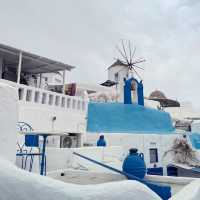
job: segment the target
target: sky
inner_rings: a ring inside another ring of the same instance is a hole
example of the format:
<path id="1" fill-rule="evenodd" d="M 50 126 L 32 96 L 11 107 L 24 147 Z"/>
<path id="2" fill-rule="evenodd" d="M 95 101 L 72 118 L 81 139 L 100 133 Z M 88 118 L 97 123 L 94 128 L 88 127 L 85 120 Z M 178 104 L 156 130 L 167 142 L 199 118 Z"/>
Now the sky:
<path id="1" fill-rule="evenodd" d="M 69 64 L 77 66 L 75 70 L 68 75 L 69 81 L 84 83 L 100 84 L 107 79 L 107 69 L 114 61 L 115 58 L 120 56 L 115 47 L 120 44 L 121 39 L 129 40 L 137 47 L 136 58 L 143 58 L 147 61 L 141 65 L 146 70 L 139 72 L 144 79 L 145 96 L 148 96 L 153 90 L 158 89 L 164 92 L 167 97 L 183 101 L 190 101 L 196 108 L 200 108 L 199 100 L 200 96 L 199 90 L 200 80 L 199 56 L 200 54 L 200 1 L 196 0 L 156 0 L 152 1 L 146 0 L 60 0 L 55 1 L 51 0 L 22 0 L 18 1 L 8 0 L 0 0 L 1 5 L 0 10 L 0 43 L 6 44 Z"/>

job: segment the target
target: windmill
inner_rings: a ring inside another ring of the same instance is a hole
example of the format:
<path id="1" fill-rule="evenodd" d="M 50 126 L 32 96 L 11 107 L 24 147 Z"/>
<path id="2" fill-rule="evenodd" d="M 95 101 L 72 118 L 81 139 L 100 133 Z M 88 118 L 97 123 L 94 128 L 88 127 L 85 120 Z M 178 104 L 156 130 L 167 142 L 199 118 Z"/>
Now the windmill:
<path id="1" fill-rule="evenodd" d="M 140 75 L 137 71 L 139 68 L 139 70 L 143 70 L 145 69 L 137 65 L 145 62 L 145 59 L 141 58 L 135 59 L 136 47 L 134 46 L 133 48 L 132 42 L 131 44 L 130 40 L 126 41 L 125 40 L 121 40 L 121 47 L 117 46 L 116 47 L 116 48 L 119 53 L 121 57 L 122 58 L 115 59 L 118 61 L 122 63 L 124 65 L 122 66 L 127 66 L 132 77 L 134 72 L 136 74 L 138 78 L 142 80 L 141 76 Z"/>
<path id="2" fill-rule="evenodd" d="M 133 79 L 135 80 L 131 80 L 131 90 L 133 95 L 134 102 L 137 102 L 138 98 L 137 91 L 138 93 L 138 88 L 143 88 L 142 81 L 142 79 L 140 75 L 137 71 L 138 69 L 143 70 L 145 70 L 141 67 L 137 65 L 142 64 L 145 60 L 141 58 L 135 59 L 136 47 L 133 47 L 133 46 L 130 41 L 127 41 L 121 40 L 120 46 L 116 46 L 116 48 L 120 55 L 112 65 L 108 67 L 108 78 L 105 82 L 101 83 L 102 86 L 111 87 L 115 86 L 115 92 L 117 97 L 116 100 L 117 101 L 123 102 L 124 100 L 124 93 L 125 79 L 135 78 Z M 133 76 L 133 73 L 141 80 L 139 81 Z M 138 85 L 142 85 L 142 87 L 138 87 Z M 132 77 L 129 76 L 131 75 Z"/>

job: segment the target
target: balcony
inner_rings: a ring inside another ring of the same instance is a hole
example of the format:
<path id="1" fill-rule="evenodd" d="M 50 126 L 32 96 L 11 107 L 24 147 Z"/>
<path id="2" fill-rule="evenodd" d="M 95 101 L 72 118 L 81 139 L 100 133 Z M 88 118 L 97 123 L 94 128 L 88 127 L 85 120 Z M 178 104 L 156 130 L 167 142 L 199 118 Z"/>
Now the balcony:
<path id="1" fill-rule="evenodd" d="M 87 106 L 88 102 L 82 98 L 81 97 L 71 96 L 66 95 L 46 90 L 42 89 L 15 83 L 7 80 L 0 79 L 0 82 L 8 84 L 14 87 L 18 88 L 19 100 L 20 103 L 29 104 L 33 104 L 42 106 L 48 106 L 53 107 L 57 109 L 70 109 L 76 111 L 82 112 L 86 112 L 87 110 Z"/>

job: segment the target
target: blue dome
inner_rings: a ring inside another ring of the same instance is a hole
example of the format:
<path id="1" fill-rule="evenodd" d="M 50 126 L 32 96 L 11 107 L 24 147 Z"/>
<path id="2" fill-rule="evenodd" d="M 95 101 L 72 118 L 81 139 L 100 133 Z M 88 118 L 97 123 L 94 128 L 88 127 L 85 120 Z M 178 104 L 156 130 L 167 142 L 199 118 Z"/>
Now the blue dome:
<path id="1" fill-rule="evenodd" d="M 130 153 L 129 154 L 125 159 L 123 163 L 123 165 L 122 167 L 124 172 L 130 174 L 139 178 L 143 179 L 146 173 L 146 166 L 143 158 L 143 154 L 139 154 L 137 153 L 137 149 L 130 149 Z"/>

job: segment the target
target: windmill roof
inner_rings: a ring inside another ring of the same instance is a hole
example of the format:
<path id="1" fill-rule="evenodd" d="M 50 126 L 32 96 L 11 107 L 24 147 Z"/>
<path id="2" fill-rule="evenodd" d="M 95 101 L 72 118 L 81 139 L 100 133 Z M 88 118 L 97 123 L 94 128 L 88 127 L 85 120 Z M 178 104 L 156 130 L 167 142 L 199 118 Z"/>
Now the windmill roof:
<path id="1" fill-rule="evenodd" d="M 127 67 L 128 65 L 123 63 L 120 59 L 117 59 L 112 65 L 107 68 L 110 69 L 111 67 L 120 66 L 118 65 L 123 66 Z"/>

